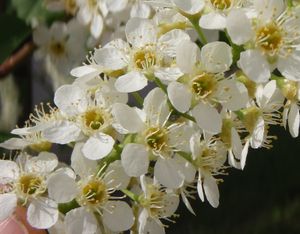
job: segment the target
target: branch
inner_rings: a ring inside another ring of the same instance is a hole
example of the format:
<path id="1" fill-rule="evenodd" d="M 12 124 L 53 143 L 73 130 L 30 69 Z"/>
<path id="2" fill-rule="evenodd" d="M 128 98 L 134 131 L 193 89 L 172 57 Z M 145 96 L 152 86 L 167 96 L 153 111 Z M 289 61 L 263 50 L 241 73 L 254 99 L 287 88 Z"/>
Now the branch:
<path id="1" fill-rule="evenodd" d="M 20 63 L 29 55 L 31 54 L 35 47 L 34 43 L 32 41 L 28 41 L 30 42 L 25 43 L 22 47 L 8 58 L 1 64 L 0 65 L 0 79 L 4 78 L 6 76 Z"/>

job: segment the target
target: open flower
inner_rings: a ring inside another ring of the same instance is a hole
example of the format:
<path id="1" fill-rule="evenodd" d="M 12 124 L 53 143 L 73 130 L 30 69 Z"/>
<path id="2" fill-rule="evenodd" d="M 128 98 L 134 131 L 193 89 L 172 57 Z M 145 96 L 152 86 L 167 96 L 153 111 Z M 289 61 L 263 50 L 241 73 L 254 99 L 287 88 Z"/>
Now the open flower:
<path id="1" fill-rule="evenodd" d="M 0 160 L 1 173 L 0 176 L 1 183 L 6 189 L 1 188 L 0 199 L 1 208 L 2 208 L 0 220 L 3 220 L 13 213 L 16 208 L 17 204 L 25 205 L 28 206 L 27 213 L 27 219 L 30 225 L 36 228 L 45 229 L 50 227 L 55 224 L 58 218 L 58 211 L 56 202 L 46 196 L 46 194 L 48 183 L 48 179 L 52 171 L 56 168 L 58 161 L 55 155 L 51 153 L 43 152 L 36 157 L 31 157 L 27 155 L 19 155 L 16 162 L 4 160 Z"/>

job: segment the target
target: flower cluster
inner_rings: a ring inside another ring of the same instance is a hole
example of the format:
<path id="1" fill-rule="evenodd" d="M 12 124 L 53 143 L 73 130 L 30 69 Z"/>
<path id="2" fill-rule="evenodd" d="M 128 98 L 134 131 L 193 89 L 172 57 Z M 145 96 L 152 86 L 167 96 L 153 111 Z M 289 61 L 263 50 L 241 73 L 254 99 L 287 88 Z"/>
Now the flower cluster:
<path id="1" fill-rule="evenodd" d="M 19 136 L 3 142 L 0 146 L 12 150 L 21 150 L 14 161 L 0 160 L 0 189 L 1 221 L 9 216 L 17 206 L 26 206 L 28 222 L 35 228 L 50 228 L 50 232 L 73 234 L 118 233 L 129 229 L 133 233 L 164 233 L 168 223 L 176 220 L 176 210 L 181 199 L 190 212 L 194 212 L 189 200 L 198 197 L 203 201 L 207 200 L 212 207 L 219 207 L 219 186 L 229 167 L 244 169 L 249 148 L 270 148 L 275 137 L 268 131 L 273 124 L 286 127 L 294 138 L 299 134 L 300 66 L 300 8 L 296 2 L 279 0 L 196 0 L 116 1 L 78 0 L 76 14 L 82 22 L 89 24 L 92 34 L 96 37 L 100 34 L 107 15 L 127 7 L 131 10 L 131 16 L 124 28 L 125 36 L 113 39 L 101 47 L 95 48 L 83 65 L 72 69 L 71 74 L 77 78 L 72 84 L 63 85 L 56 90 L 54 99 L 55 107 L 40 105 L 30 117 L 25 127 L 15 129 L 11 132 Z M 68 145 L 72 150 L 70 167 L 59 162 L 57 158 L 51 151 L 53 144 Z M 76 47 L 70 38 L 56 34 L 57 39 Z M 60 54 L 60 43 L 46 48 Z M 146 18 L 137 17 L 142 9 L 149 13 Z M 58 25 L 53 25 L 52 30 L 57 30 Z M 55 1 L 67 3 L 76 1 Z"/>

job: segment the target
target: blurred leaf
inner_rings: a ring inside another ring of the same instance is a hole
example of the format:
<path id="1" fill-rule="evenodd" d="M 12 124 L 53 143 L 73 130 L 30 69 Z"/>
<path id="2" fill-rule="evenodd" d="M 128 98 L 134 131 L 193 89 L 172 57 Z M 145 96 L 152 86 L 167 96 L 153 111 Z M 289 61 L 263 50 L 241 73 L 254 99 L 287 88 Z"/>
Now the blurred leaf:
<path id="1" fill-rule="evenodd" d="M 28 24 L 34 24 L 37 22 L 41 22 L 49 24 L 55 20 L 60 19 L 65 15 L 61 12 L 59 13 L 55 12 L 51 12 L 47 10 L 43 0 L 12 0 L 11 2 L 12 6 L 16 11 L 19 18 L 23 20 Z"/>
<path id="2" fill-rule="evenodd" d="M 0 35 L 0 64 L 9 56 L 12 54 L 12 53 L 24 40 L 30 34 L 31 30 L 23 21 L 19 19 L 15 16 L 13 15 L 4 14 L 0 15 L 0 27 L 2 31 Z"/>
<path id="3" fill-rule="evenodd" d="M 9 134 L 11 133 L 6 133 L 0 132 L 0 142 L 6 141 L 7 140 L 13 137 L 15 135 Z"/>

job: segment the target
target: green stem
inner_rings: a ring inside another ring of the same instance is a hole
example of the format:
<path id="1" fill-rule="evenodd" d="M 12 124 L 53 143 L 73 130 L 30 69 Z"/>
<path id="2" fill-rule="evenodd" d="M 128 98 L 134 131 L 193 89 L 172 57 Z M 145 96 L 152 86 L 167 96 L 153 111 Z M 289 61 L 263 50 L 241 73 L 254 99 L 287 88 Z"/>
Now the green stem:
<path id="1" fill-rule="evenodd" d="M 288 0 L 287 2 L 287 6 L 290 8 L 293 7 L 293 0 Z"/>
<path id="2" fill-rule="evenodd" d="M 207 44 L 207 40 L 200 26 L 199 27 L 199 23 L 198 20 L 190 19 L 189 19 L 197 33 L 199 37 L 200 41 L 202 45 L 202 46 L 206 44 Z"/>
<path id="3" fill-rule="evenodd" d="M 120 190 L 127 196 L 134 201 L 138 202 L 138 195 L 135 194 L 129 190 L 125 189 Z"/>
<path id="4" fill-rule="evenodd" d="M 137 92 L 130 93 L 132 94 L 132 95 L 135 99 L 138 104 L 138 105 L 142 107 L 143 105 L 144 100 L 143 99 L 141 95 Z"/>

